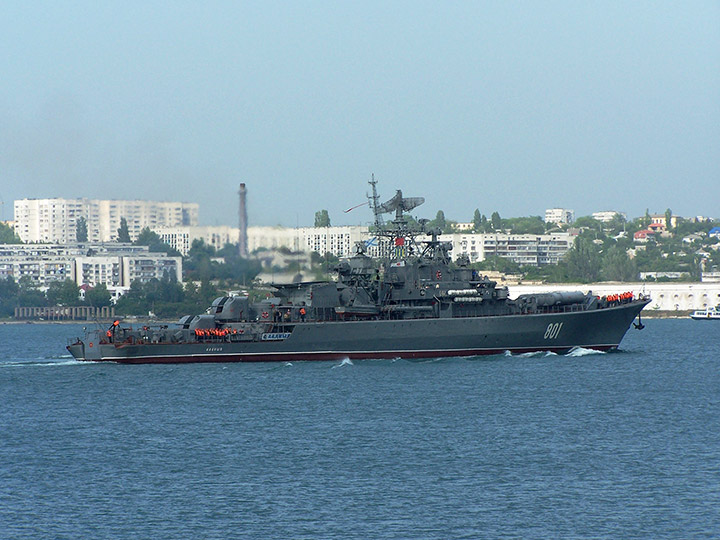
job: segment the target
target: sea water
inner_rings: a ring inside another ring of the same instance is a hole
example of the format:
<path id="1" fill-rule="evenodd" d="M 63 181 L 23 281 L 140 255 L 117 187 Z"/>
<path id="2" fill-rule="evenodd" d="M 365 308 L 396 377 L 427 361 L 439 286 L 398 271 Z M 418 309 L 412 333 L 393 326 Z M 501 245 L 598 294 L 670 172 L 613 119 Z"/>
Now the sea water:
<path id="1" fill-rule="evenodd" d="M 89 538 L 426 539 L 477 538 L 720 538 L 720 323 L 685 320 L 646 320 L 643 332 L 630 329 L 618 352 L 602 354 L 579 349 L 567 355 L 530 354 L 410 361 L 403 360 L 139 366 L 76 362 L 65 353 L 67 340 L 81 334 L 81 326 L 61 324 L 0 325 L 0 538 Z"/>

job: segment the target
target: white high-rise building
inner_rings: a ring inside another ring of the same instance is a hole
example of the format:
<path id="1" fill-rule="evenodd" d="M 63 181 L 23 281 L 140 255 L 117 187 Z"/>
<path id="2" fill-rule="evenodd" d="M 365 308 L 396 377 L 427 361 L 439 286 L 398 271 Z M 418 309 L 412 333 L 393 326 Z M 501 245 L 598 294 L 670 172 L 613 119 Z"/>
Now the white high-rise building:
<path id="1" fill-rule="evenodd" d="M 237 244 L 239 236 L 239 229 L 235 227 L 225 226 L 177 226 L 173 227 L 158 227 L 150 229 L 157 234 L 163 242 L 167 244 L 184 256 L 187 256 L 195 240 L 202 240 L 205 245 L 211 246 L 218 250 L 223 248 L 227 244 Z"/>
<path id="2" fill-rule="evenodd" d="M 561 208 L 553 208 L 551 209 L 546 209 L 545 214 L 545 223 L 568 224 L 574 222 L 574 210 Z"/>
<path id="3" fill-rule="evenodd" d="M 339 257 L 347 257 L 355 254 L 355 242 L 365 242 L 369 240 L 368 228 L 364 226 L 340 226 L 336 227 L 303 227 L 299 228 L 263 227 L 248 227 L 248 250 L 252 252 L 260 248 L 273 249 L 284 247 L 296 251 L 316 252 L 323 255 L 328 252 Z M 374 256 L 373 247 L 377 245 L 377 241 L 370 245 L 369 255 Z"/>
<path id="4" fill-rule="evenodd" d="M 625 213 L 616 211 L 601 211 L 592 213 L 592 218 L 603 223 L 607 223 L 613 220 L 617 216 L 621 217 L 622 219 L 627 220 L 627 216 Z"/>
<path id="5" fill-rule="evenodd" d="M 65 244 L 76 241 L 77 223 L 82 217 L 87 221 L 88 242 L 109 242 L 117 239 L 117 231 L 123 217 L 127 222 L 131 240 L 136 239 L 142 229 L 146 227 L 152 229 L 164 226 L 197 226 L 199 203 L 145 201 L 141 200 L 116 200 L 70 199 L 54 198 L 56 199 L 23 199 L 14 201 L 15 231 L 23 242 L 51 242 Z"/>
<path id="6" fill-rule="evenodd" d="M 483 233 L 469 234 L 458 233 L 439 236 L 440 240 L 452 243 L 451 259 L 456 260 L 462 255 L 467 256 L 470 262 L 479 262 L 493 256 L 499 256 L 513 261 L 521 265 L 538 266 L 550 264 L 557 264 L 572 246 L 575 239 L 568 233 L 560 233 L 539 235 L 527 234 Z"/>

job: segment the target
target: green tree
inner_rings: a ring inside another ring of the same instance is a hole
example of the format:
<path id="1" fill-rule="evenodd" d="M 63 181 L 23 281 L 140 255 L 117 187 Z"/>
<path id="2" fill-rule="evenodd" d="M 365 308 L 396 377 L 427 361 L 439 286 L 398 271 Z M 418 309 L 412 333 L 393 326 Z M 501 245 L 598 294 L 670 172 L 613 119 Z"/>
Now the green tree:
<path id="1" fill-rule="evenodd" d="M 574 246 L 569 250 L 564 259 L 565 277 L 567 281 L 588 282 L 597 281 L 599 277 L 600 263 L 600 256 L 597 248 L 590 238 L 582 237 L 577 237 Z"/>
<path id="2" fill-rule="evenodd" d="M 671 226 L 672 220 L 672 212 L 670 208 L 667 208 L 665 212 L 665 220 L 666 228 L 669 232 L 672 228 L 672 224 Z"/>
<path id="3" fill-rule="evenodd" d="M 120 221 L 120 226 L 117 230 L 118 237 L 117 240 L 120 243 L 130 243 L 131 241 L 127 220 L 123 216 Z"/>
<path id="4" fill-rule="evenodd" d="M 105 284 L 99 284 L 95 287 L 87 290 L 85 294 L 85 301 L 89 306 L 100 307 L 109 306 L 111 303 L 111 296 Z"/>
<path id="5" fill-rule="evenodd" d="M 438 227 L 442 230 L 444 230 L 447 225 L 446 219 L 443 211 L 442 210 L 438 210 L 438 211 L 435 218 L 431 223 L 434 227 Z"/>
<path id="6" fill-rule="evenodd" d="M 520 272 L 520 265 L 510 259 L 495 255 L 492 255 L 476 265 L 478 270 L 488 270 L 501 272 L 507 274 L 511 273 L 512 274 Z"/>
<path id="7" fill-rule="evenodd" d="M 641 226 L 645 228 L 647 228 L 650 224 L 652 220 L 650 215 L 649 213 L 649 209 L 646 208 L 646 210 L 645 214 L 643 218 L 641 218 Z"/>
<path id="8" fill-rule="evenodd" d="M 612 218 L 605 226 L 611 233 L 616 235 L 625 230 L 626 225 L 627 221 L 621 213 L 615 213 Z"/>
<path id="9" fill-rule="evenodd" d="M 37 288 L 37 286 L 30 276 L 24 275 L 18 281 L 18 285 L 19 289 L 18 294 L 18 303 L 20 306 L 31 307 L 38 307 L 47 305 L 47 300 L 45 294 Z"/>
<path id="10" fill-rule="evenodd" d="M 186 279 L 197 280 L 209 280 L 214 278 L 214 268 L 218 265 L 210 259 L 215 256 L 215 247 L 205 244 L 202 239 L 195 239 L 192 244 L 184 264 Z"/>
<path id="11" fill-rule="evenodd" d="M 57 305 L 72 306 L 77 305 L 80 292 L 79 288 L 73 280 L 69 279 L 65 279 L 64 281 L 56 281 L 49 284 L 46 293 L 47 299 L 50 305 Z"/>
<path id="12" fill-rule="evenodd" d="M 511 218 L 504 220 L 504 227 L 509 227 L 512 234 L 533 234 L 540 235 L 545 233 L 545 223 L 538 215 L 529 217 Z"/>
<path id="13" fill-rule="evenodd" d="M 474 212 L 473 219 L 473 231 L 476 232 L 481 232 L 482 224 L 482 219 L 483 217 L 479 210 L 479 209 L 476 208 Z"/>
<path id="14" fill-rule="evenodd" d="M 153 244 L 161 241 L 159 235 L 153 231 L 151 231 L 149 227 L 144 227 L 136 239 L 134 243 L 136 245 L 142 245 L 149 246 Z"/>
<path id="15" fill-rule="evenodd" d="M 22 243 L 21 239 L 16 235 L 14 229 L 8 225 L 4 223 L 0 222 L 0 244 L 18 244 Z"/>
<path id="16" fill-rule="evenodd" d="M 148 311 L 142 283 L 138 280 L 134 280 L 131 284 L 129 290 L 117 300 L 116 307 L 117 313 L 123 315 L 146 315 Z"/>
<path id="17" fill-rule="evenodd" d="M 503 223 L 499 213 L 496 211 L 492 213 L 490 220 L 492 230 L 501 230 L 503 227 Z"/>
<path id="18" fill-rule="evenodd" d="M 76 242 L 88 242 L 88 231 L 87 222 L 84 217 L 80 217 L 76 222 Z"/>
<path id="19" fill-rule="evenodd" d="M 148 246 L 150 252 L 164 252 L 171 256 L 181 256 L 181 254 L 163 241 L 158 234 L 146 227 L 141 230 L 141 231 L 134 243 L 136 245 L 141 245 Z"/>
<path id="20" fill-rule="evenodd" d="M 601 271 L 601 276 L 604 280 L 613 281 L 635 281 L 638 277 L 638 272 L 636 263 L 629 257 L 625 249 L 617 245 L 612 247 L 606 252 L 602 258 Z"/>
<path id="21" fill-rule="evenodd" d="M 13 278 L 8 277 L 0 279 L 0 315 L 5 317 L 13 315 L 15 306 L 18 305 L 18 301 L 19 287 Z"/>
<path id="22" fill-rule="evenodd" d="M 259 274 L 262 269 L 261 261 L 254 259 L 247 259 L 240 257 L 237 246 L 232 244 L 226 244 L 222 249 L 218 250 L 217 254 L 224 258 L 224 263 L 217 266 L 216 270 L 217 274 L 217 278 L 225 280 L 229 286 L 234 284 L 246 286 L 249 283 Z"/>
<path id="23" fill-rule="evenodd" d="M 578 228 L 586 228 L 597 231 L 602 231 L 603 227 L 601 222 L 589 216 L 581 216 L 575 220 L 573 225 Z"/>
<path id="24" fill-rule="evenodd" d="M 689 219 L 678 219 L 674 231 L 675 235 L 682 237 L 694 233 L 706 233 L 710 230 L 711 224 L 704 223 Z"/>
<path id="25" fill-rule="evenodd" d="M 329 215 L 327 210 L 323 209 L 315 213 L 315 218 L 314 227 L 330 227 L 331 223 Z"/>

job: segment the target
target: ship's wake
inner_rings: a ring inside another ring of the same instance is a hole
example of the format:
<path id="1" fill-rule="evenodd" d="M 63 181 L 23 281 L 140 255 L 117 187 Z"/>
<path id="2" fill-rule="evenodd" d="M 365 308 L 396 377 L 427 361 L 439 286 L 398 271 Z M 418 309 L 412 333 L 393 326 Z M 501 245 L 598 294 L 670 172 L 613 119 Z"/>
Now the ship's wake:
<path id="1" fill-rule="evenodd" d="M 88 365 L 88 362 L 79 361 L 73 358 L 65 358 L 63 357 L 54 361 L 49 359 L 27 360 L 9 360 L 4 362 L 0 362 L 0 367 L 6 368 L 21 367 L 54 367 L 76 365 Z"/>

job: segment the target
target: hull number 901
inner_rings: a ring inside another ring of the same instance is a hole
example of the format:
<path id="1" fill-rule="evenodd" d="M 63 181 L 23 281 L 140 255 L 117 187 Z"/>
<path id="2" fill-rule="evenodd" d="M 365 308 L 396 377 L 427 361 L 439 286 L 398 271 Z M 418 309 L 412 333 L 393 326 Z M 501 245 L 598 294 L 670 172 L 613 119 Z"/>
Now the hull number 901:
<path id="1" fill-rule="evenodd" d="M 546 331 L 544 335 L 544 339 L 556 339 L 558 336 L 563 325 L 561 321 L 560 323 L 550 323 L 547 327 Z"/>

